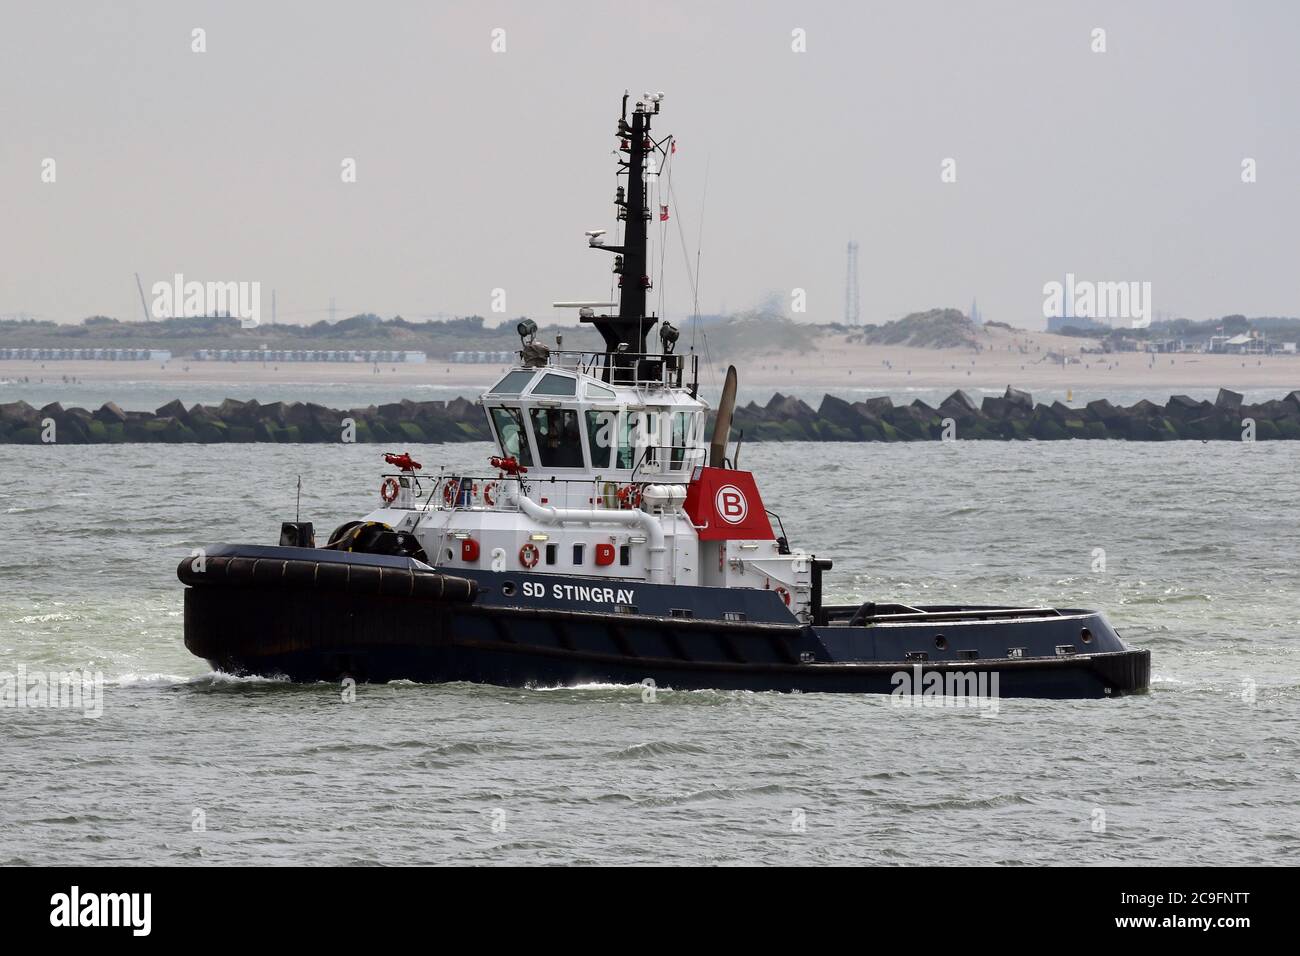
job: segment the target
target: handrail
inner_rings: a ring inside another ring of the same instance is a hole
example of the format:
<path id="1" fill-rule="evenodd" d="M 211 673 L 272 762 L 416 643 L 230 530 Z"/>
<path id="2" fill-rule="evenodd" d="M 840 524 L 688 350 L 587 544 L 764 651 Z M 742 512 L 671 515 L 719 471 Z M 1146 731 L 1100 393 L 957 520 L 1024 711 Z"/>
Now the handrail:
<path id="1" fill-rule="evenodd" d="M 575 370 L 614 385 L 657 385 L 672 388 L 687 388 L 694 394 L 698 387 L 698 356 L 693 354 L 669 353 L 598 352 L 594 351 L 557 349 L 548 352 L 547 366 Z M 689 386 L 682 384 L 688 357 L 692 381 Z M 657 374 L 641 375 L 642 368 L 657 371 Z"/>
<path id="2" fill-rule="evenodd" d="M 630 510 L 635 506 L 618 497 L 618 491 L 630 483 L 612 477 L 598 476 L 591 478 L 524 478 L 496 473 L 487 475 L 469 474 L 458 475 L 445 473 L 440 475 L 422 510 L 454 511 L 469 510 L 518 511 L 518 505 L 509 501 L 508 484 L 517 483 L 520 493 L 527 496 L 536 495 L 540 502 L 548 506 L 570 507 L 575 504 L 585 508 L 616 512 Z M 491 483 L 499 486 L 490 505 L 483 500 L 484 491 Z M 447 502 L 447 490 L 455 481 L 455 491 L 451 493 L 451 503 Z"/>
<path id="3" fill-rule="evenodd" d="M 910 612 L 896 613 L 876 613 L 874 620 L 885 622 L 910 620 L 977 618 L 999 616 L 1061 616 L 1058 609 L 1045 607 L 1024 607 L 1020 608 L 1002 608 L 941 611 L 925 611 L 913 608 Z"/>
<path id="4" fill-rule="evenodd" d="M 1045 607 L 997 607 L 951 608 L 924 610 L 904 605 L 886 604 L 878 607 L 874 612 L 864 619 L 866 624 L 880 624 L 930 622 L 937 623 L 949 621 L 992 619 L 1013 619 L 1031 617 L 1059 617 L 1064 616 L 1060 609 Z M 862 609 L 862 605 L 827 605 L 822 609 L 829 615 L 831 624 L 836 625 L 842 620 L 851 618 Z M 903 611 L 880 610 L 880 608 L 907 608 Z"/>
<path id="5" fill-rule="evenodd" d="M 413 510 L 506 510 L 506 490 L 510 483 L 516 483 L 522 494 L 556 498 L 567 507 L 574 504 L 617 511 L 632 507 L 624 501 L 612 505 L 620 489 L 630 486 L 643 486 L 681 476 L 683 485 L 692 472 L 696 462 L 704 460 L 707 449 L 682 445 L 640 446 L 641 454 L 627 479 L 614 473 L 578 478 L 505 475 L 499 472 L 455 474 L 444 468 L 436 474 L 416 475 L 409 472 L 383 472 L 380 477 L 409 480 L 414 498 L 423 499 L 422 504 L 413 506 Z M 500 486 L 490 506 L 482 501 L 482 489 L 492 484 Z M 651 464 L 649 457 L 652 452 L 663 456 L 654 462 L 662 469 L 661 473 L 642 473 L 642 467 Z M 453 481 L 457 484 L 450 506 L 445 499 L 447 484 Z M 671 455 L 678 451 L 683 456 L 679 462 L 671 462 Z M 468 488 L 470 504 L 464 504 L 463 488 Z"/>
<path id="6" fill-rule="evenodd" d="M 637 475 L 643 464 L 650 464 L 650 453 L 658 451 L 679 451 L 683 453 L 681 461 L 673 463 L 669 454 L 668 468 L 663 468 L 663 462 L 655 461 L 665 473 L 680 472 L 688 476 L 693 472 L 694 463 L 689 456 L 694 456 L 697 452 L 700 460 L 704 459 L 708 449 L 683 445 L 647 445 L 639 447 L 643 450 L 632 470 L 632 481 L 637 482 Z"/>
<path id="7" fill-rule="evenodd" d="M 379 476 L 384 479 L 388 478 L 407 479 L 414 482 L 415 498 L 423 497 L 423 489 L 422 480 L 427 480 L 435 482 L 439 479 L 432 475 L 417 475 L 410 472 L 402 472 L 384 472 Z"/>

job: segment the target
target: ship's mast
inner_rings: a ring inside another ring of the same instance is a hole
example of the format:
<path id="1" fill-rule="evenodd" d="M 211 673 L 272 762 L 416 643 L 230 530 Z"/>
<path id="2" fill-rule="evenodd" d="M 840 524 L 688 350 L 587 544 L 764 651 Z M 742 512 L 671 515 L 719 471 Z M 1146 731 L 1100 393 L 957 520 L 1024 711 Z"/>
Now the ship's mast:
<path id="1" fill-rule="evenodd" d="M 619 125 L 620 133 L 629 145 L 629 155 L 626 163 L 627 179 L 625 210 L 627 217 L 624 236 L 623 269 L 621 280 L 619 318 L 625 321 L 639 321 L 645 317 L 646 288 L 649 284 L 646 249 L 648 212 L 645 199 L 644 165 L 649 139 L 650 121 L 643 102 L 637 101 L 629 128 L 626 118 L 627 93 L 623 100 L 623 114 Z M 642 342 L 645 332 L 641 331 Z"/>
<path id="2" fill-rule="evenodd" d="M 646 354 L 646 337 L 658 318 L 646 315 L 646 294 L 651 285 L 647 260 L 647 223 L 650 215 L 646 203 L 646 158 L 659 148 L 650 137 L 651 116 L 659 112 L 660 94 L 636 102 L 629 122 L 627 108 L 629 95 L 624 93 L 618 130 L 620 150 L 627 153 L 627 158 L 619 160 L 620 176 L 627 175 L 627 185 L 619 188 L 615 201 L 621 219 L 625 220 L 623 245 L 609 246 L 593 241 L 591 246 L 617 254 L 615 270 L 619 275 L 620 296 L 617 316 L 583 316 L 580 321 L 593 323 L 603 337 L 608 353 Z"/>

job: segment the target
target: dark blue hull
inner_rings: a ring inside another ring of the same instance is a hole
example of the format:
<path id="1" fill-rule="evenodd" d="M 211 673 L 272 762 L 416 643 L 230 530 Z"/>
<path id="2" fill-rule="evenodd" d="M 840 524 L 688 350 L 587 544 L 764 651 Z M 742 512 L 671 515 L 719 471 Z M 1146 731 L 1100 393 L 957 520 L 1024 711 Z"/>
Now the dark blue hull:
<path id="1" fill-rule="evenodd" d="M 202 574 L 183 567 L 186 647 L 222 671 L 285 676 L 297 681 L 465 681 L 511 686 L 569 686 L 594 683 L 653 684 L 656 688 L 947 695 L 1056 698 L 1107 697 L 1147 690 L 1150 653 L 1126 649 L 1103 616 L 1094 612 L 995 608 L 904 608 L 881 604 L 863 624 L 849 621 L 851 609 L 829 609 L 816 623 L 799 622 L 773 593 L 476 571 L 453 579 L 403 558 L 327 554 L 305 549 L 226 546 L 212 549 Z"/>
<path id="2" fill-rule="evenodd" d="M 695 667 L 674 662 L 603 662 L 506 647 L 460 646 L 442 647 L 390 647 L 377 652 L 373 647 L 336 648 L 327 653 L 303 651 L 212 659 L 213 667 L 230 672 L 282 676 L 301 682 L 337 682 L 346 677 L 378 683 L 394 680 L 434 683 L 461 681 L 511 687 L 555 687 L 600 684 L 643 684 L 650 682 L 659 689 L 894 694 L 901 688 L 894 675 L 911 672 L 916 665 L 903 663 L 864 665 L 808 665 L 797 669 L 754 666 Z M 1067 662 L 1049 658 L 985 663 L 979 668 L 960 667 L 962 673 L 986 671 L 998 673 L 998 696 L 1053 699 L 1101 698 L 1144 690 L 1150 652 L 1128 651 L 1077 658 Z M 923 674 L 955 669 L 950 665 L 922 664 Z"/>

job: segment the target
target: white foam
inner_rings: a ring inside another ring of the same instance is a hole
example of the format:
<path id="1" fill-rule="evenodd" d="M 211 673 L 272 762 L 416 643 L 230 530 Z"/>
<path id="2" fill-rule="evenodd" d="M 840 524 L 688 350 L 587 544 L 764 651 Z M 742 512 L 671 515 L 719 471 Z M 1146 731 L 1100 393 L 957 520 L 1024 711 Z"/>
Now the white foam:
<path id="1" fill-rule="evenodd" d="M 118 687 L 172 686 L 185 683 L 193 679 L 177 675 L 158 673 L 126 673 L 112 679 L 111 684 Z"/>

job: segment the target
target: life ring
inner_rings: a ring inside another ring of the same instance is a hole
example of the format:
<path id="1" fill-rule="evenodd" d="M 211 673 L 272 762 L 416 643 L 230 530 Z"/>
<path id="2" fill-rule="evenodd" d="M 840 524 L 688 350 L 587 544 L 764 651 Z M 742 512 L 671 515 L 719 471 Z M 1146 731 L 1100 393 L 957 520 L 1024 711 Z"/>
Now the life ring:
<path id="1" fill-rule="evenodd" d="M 448 479 L 444 485 L 442 495 L 444 503 L 447 507 L 453 507 L 459 494 L 459 479 Z"/>
<path id="2" fill-rule="evenodd" d="M 635 508 L 639 506 L 641 499 L 641 489 L 636 485 L 629 484 L 619 489 L 617 493 L 617 497 L 623 508 Z"/>
<path id="3" fill-rule="evenodd" d="M 784 586 L 779 586 L 775 588 L 775 592 L 782 600 L 787 607 L 790 606 L 791 600 L 790 592 Z"/>
<path id="4" fill-rule="evenodd" d="M 498 488 L 498 482 L 494 481 L 489 481 L 483 486 L 481 495 L 483 503 L 488 507 L 495 507 L 495 493 Z"/>
<path id="5" fill-rule="evenodd" d="M 537 565 L 540 558 L 540 552 L 536 545 L 530 542 L 523 544 L 519 551 L 519 560 L 521 565 L 526 568 L 530 569 Z"/>
<path id="6" fill-rule="evenodd" d="M 381 484 L 380 493 L 381 499 L 386 504 L 391 504 L 399 494 L 400 488 L 399 482 L 394 477 L 387 477 Z"/>

